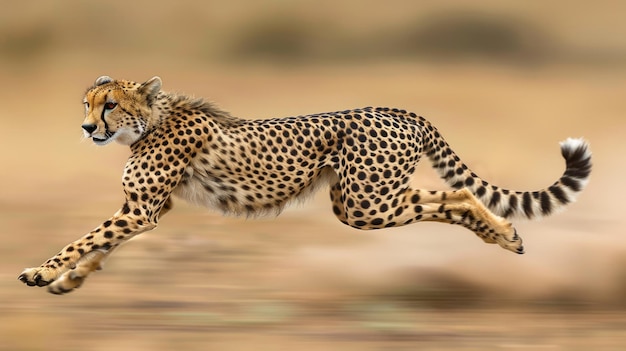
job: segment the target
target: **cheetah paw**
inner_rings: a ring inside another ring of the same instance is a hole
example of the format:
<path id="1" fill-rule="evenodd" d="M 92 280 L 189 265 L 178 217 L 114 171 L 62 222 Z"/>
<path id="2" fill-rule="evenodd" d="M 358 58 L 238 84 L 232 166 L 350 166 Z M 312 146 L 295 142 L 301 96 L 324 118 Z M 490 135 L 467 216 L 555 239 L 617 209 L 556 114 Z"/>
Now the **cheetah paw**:
<path id="1" fill-rule="evenodd" d="M 75 268 L 65 272 L 56 280 L 51 283 L 48 287 L 48 292 L 59 295 L 67 293 L 80 287 L 91 272 L 102 269 L 103 260 L 106 256 L 107 252 L 103 250 L 95 250 L 86 254 L 80 259 Z"/>
<path id="2" fill-rule="evenodd" d="M 518 254 L 524 254 L 524 248 L 522 242 L 522 238 L 517 234 L 517 230 L 511 226 L 509 229 L 510 233 L 503 235 L 498 235 L 496 238 L 498 244 L 503 248 Z"/>
<path id="3" fill-rule="evenodd" d="M 81 276 L 74 270 L 70 270 L 61 275 L 58 279 L 52 282 L 48 285 L 48 292 L 59 295 L 64 294 L 70 292 L 75 289 L 80 287 L 85 280 L 86 276 Z"/>
<path id="4" fill-rule="evenodd" d="M 19 275 L 18 279 L 24 283 L 29 286 L 37 286 L 41 287 L 49 284 L 55 280 L 58 277 L 59 273 L 58 269 L 53 269 L 42 267 L 37 267 L 35 268 L 27 268 Z"/>
<path id="5" fill-rule="evenodd" d="M 71 291 L 81 286 L 88 275 L 93 271 L 102 269 L 103 260 L 106 256 L 107 252 L 103 250 L 94 250 L 84 255 L 73 268 L 64 272 L 58 269 L 53 269 L 41 267 L 35 268 L 29 268 L 23 271 L 18 278 L 21 281 L 30 286 L 48 286 L 48 292 L 55 294 L 63 294 Z"/>

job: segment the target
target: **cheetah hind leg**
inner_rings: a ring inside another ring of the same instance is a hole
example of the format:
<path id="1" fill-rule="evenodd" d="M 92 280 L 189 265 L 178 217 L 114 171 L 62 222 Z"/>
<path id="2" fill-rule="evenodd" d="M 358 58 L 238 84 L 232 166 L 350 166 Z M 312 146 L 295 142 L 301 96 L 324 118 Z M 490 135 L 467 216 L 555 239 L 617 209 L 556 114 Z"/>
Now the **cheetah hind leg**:
<path id="1" fill-rule="evenodd" d="M 486 243 L 496 243 L 505 249 L 520 254 L 525 253 L 521 238 L 511 223 L 502 217 L 496 215 L 487 209 L 467 188 L 454 191 L 432 191 L 408 190 L 413 195 L 405 197 L 415 202 L 416 197 L 412 196 L 416 194 L 422 209 L 420 220 L 435 221 L 453 224 L 458 224 L 472 231 Z"/>
<path id="2" fill-rule="evenodd" d="M 349 195 L 344 193 L 339 185 L 335 184 L 331 189 L 330 196 L 333 203 L 333 211 L 340 221 L 355 228 L 365 230 L 382 228 L 392 226 L 400 226 L 421 221 L 432 221 L 460 225 L 472 231 L 486 243 L 496 243 L 505 249 L 520 254 L 524 253 L 522 241 L 512 224 L 505 219 L 494 214 L 490 211 L 466 188 L 453 191 L 431 191 L 407 188 L 397 196 L 402 200 L 393 207 L 389 207 L 379 214 L 379 219 L 363 218 L 363 213 L 367 211 L 359 206 L 359 202 L 353 199 L 351 207 L 346 202 Z M 349 208 L 362 213 L 358 218 L 349 215 Z"/>
<path id="3" fill-rule="evenodd" d="M 111 251 L 99 250 L 95 250 L 83 255 L 76 264 L 76 267 L 63 273 L 60 277 L 52 282 L 48 286 L 48 292 L 55 294 L 64 294 L 80 287 L 86 278 L 91 272 L 102 269 L 104 261 Z"/>

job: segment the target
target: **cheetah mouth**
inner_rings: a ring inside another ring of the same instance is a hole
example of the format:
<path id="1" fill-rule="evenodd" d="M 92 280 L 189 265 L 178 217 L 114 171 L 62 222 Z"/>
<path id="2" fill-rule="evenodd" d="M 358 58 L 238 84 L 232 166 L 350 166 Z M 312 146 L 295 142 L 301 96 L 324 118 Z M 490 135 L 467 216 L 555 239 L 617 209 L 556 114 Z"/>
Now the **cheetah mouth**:
<path id="1" fill-rule="evenodd" d="M 94 142 L 94 143 L 99 144 L 104 143 L 111 138 L 102 138 L 92 137 L 92 138 Z"/>
<path id="2" fill-rule="evenodd" d="M 107 144 L 114 140 L 116 133 L 114 133 L 107 131 L 104 136 L 104 138 L 93 136 L 92 137 L 93 142 L 97 145 L 102 146 Z"/>

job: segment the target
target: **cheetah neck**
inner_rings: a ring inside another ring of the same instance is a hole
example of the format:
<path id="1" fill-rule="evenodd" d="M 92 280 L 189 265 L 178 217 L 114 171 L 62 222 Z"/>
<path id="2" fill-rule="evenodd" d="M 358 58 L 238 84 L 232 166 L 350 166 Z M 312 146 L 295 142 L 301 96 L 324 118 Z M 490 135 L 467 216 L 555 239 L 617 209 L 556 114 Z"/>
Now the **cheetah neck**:
<path id="1" fill-rule="evenodd" d="M 230 127 L 240 125 L 244 120 L 233 116 L 228 112 L 221 109 L 213 103 L 201 98 L 190 97 L 186 95 L 162 92 L 159 96 L 153 108 L 153 115 L 156 116 L 155 123 L 160 124 L 166 119 L 177 114 L 193 113 L 198 112 L 211 118 L 222 127 Z"/>
<path id="2" fill-rule="evenodd" d="M 209 117 L 219 125 L 224 128 L 237 126 L 244 122 L 245 120 L 233 116 L 229 113 L 219 108 L 214 104 L 201 98 L 196 98 L 179 94 L 160 92 L 156 100 L 148 117 L 144 119 L 145 127 L 144 136 L 159 128 L 166 121 L 178 115 L 185 114 L 193 114 L 198 113 Z"/>

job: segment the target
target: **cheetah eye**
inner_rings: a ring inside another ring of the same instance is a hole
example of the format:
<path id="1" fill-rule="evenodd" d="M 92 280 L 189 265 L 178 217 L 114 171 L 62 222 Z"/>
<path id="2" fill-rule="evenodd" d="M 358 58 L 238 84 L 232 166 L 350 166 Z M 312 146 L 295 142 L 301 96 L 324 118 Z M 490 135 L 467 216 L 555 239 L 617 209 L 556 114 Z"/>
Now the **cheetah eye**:
<path id="1" fill-rule="evenodd" d="M 114 109 L 117 105 L 117 103 L 113 102 L 108 102 L 106 103 L 105 103 L 104 107 L 106 110 L 110 110 Z"/>

